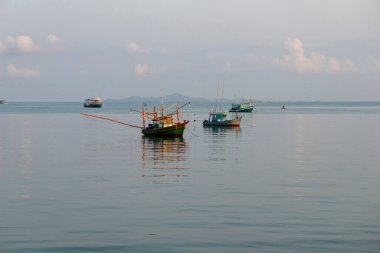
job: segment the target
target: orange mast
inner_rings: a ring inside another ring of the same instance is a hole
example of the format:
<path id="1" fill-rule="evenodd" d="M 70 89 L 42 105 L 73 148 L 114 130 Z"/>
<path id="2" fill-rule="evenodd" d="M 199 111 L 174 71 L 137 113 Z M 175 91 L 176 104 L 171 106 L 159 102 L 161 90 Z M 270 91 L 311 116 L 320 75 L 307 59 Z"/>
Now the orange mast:
<path id="1" fill-rule="evenodd" d="M 177 123 L 181 122 L 180 121 L 180 114 L 178 104 L 178 102 L 176 106 L 177 119 Z"/>
<path id="2" fill-rule="evenodd" d="M 142 111 L 141 112 L 143 123 L 143 129 L 145 129 L 145 117 L 144 106 L 142 106 Z"/>

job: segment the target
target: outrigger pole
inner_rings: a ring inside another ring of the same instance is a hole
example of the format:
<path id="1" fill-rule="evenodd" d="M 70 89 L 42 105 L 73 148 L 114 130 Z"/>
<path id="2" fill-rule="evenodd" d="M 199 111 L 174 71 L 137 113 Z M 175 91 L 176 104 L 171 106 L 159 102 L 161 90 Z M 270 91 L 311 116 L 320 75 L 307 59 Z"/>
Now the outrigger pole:
<path id="1" fill-rule="evenodd" d="M 159 112 L 156 111 L 156 107 L 154 107 L 153 112 L 153 113 L 142 113 L 144 112 L 144 108 L 140 111 L 134 109 L 130 109 L 130 111 L 137 112 L 141 113 L 139 114 L 144 114 L 145 117 L 150 118 L 158 118 L 158 113 L 162 114 L 160 118 L 164 118 L 162 117 L 173 115 L 177 113 L 177 110 L 179 110 L 186 106 L 187 105 L 191 104 L 191 102 L 188 102 L 178 107 L 178 103 L 176 106 L 177 106 L 176 110 L 172 111 L 173 112 L 167 113 L 165 114 L 163 110 L 164 109 L 161 105 L 161 109 L 160 107 Z M 153 116 L 151 115 L 153 114 Z"/>
<path id="2" fill-rule="evenodd" d="M 100 116 L 91 114 L 82 113 L 80 114 L 87 117 L 91 117 L 105 120 L 120 124 L 125 125 L 131 127 L 139 128 L 142 129 L 142 127 L 134 125 L 133 125 L 126 123 L 116 120 L 113 119 Z"/>
<path id="3" fill-rule="evenodd" d="M 176 113 L 177 111 L 177 110 L 181 109 L 187 105 L 191 104 L 191 102 L 188 102 L 184 104 L 179 107 L 178 108 L 178 103 L 177 106 L 176 110 L 170 113 L 166 114 L 167 115 L 172 115 Z"/>

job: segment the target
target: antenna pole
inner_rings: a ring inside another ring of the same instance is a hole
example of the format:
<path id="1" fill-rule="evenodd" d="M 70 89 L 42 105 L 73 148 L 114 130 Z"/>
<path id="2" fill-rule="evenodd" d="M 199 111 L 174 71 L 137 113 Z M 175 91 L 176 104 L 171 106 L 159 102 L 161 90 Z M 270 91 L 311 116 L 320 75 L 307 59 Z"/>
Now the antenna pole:
<path id="1" fill-rule="evenodd" d="M 163 94 L 163 89 L 161 86 L 160 91 L 161 95 L 160 93 L 161 99 L 161 106 L 163 106 L 164 95 Z"/>
<path id="2" fill-rule="evenodd" d="M 220 107 L 219 105 L 220 108 L 219 109 L 221 112 L 222 100 L 224 89 L 224 81 L 223 79 L 222 88 L 220 102 Z"/>
<path id="3" fill-rule="evenodd" d="M 216 111 L 219 104 L 219 95 L 220 83 L 218 79 L 218 83 L 217 94 L 215 106 L 213 106 L 213 111 L 215 112 Z"/>

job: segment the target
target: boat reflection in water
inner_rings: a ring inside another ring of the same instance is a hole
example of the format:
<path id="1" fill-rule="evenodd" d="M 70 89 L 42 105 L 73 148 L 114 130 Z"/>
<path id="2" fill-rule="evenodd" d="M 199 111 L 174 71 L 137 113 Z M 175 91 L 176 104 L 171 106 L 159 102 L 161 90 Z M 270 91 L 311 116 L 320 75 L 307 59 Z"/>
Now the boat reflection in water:
<path id="1" fill-rule="evenodd" d="M 232 134 L 239 135 L 241 131 L 241 128 L 239 127 L 228 128 L 218 127 L 206 127 L 208 128 L 203 128 L 206 135 L 219 135 L 217 136 L 223 135 L 227 135 Z"/>
<path id="2" fill-rule="evenodd" d="M 189 168 L 186 165 L 186 161 L 187 159 L 186 152 L 188 148 L 183 138 L 166 138 L 148 137 L 144 136 L 146 137 L 142 137 L 142 163 L 143 177 L 179 177 L 188 176 L 183 172 Z"/>
<path id="3" fill-rule="evenodd" d="M 231 128 L 211 127 L 206 127 L 208 128 L 203 128 L 204 132 L 204 139 L 209 155 L 207 160 L 212 161 L 212 166 L 209 167 L 209 169 L 215 169 L 216 171 L 220 171 L 220 168 L 227 162 L 231 160 L 236 161 L 239 157 L 239 153 L 241 153 L 240 147 L 239 143 L 241 143 L 241 131 L 240 127 Z"/>

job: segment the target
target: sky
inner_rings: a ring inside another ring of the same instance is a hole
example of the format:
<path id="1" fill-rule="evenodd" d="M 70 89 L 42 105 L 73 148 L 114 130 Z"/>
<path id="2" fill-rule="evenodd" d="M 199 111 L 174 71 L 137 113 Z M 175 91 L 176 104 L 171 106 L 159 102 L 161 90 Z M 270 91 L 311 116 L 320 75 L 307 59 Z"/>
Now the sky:
<path id="1" fill-rule="evenodd" d="M 9 101 L 82 101 L 86 98 L 98 96 L 102 98 L 125 98 L 131 96 L 163 96 L 175 93 L 196 97 L 216 98 L 219 85 L 224 84 L 223 97 L 228 98 L 250 98 L 259 100 L 348 101 L 380 101 L 380 0 L 265 0 L 162 0 L 111 0 L 28 0 L 0 0 L 0 98 Z"/>

